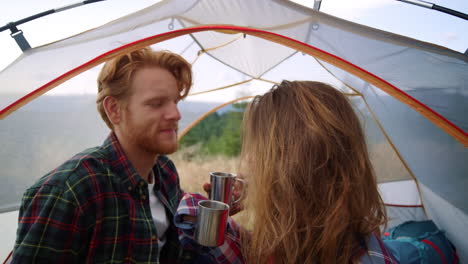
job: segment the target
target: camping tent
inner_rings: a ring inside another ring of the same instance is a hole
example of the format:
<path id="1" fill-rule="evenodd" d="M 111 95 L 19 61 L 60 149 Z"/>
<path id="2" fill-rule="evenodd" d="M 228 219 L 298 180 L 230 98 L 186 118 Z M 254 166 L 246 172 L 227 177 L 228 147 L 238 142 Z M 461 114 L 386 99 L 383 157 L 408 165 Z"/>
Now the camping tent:
<path id="1" fill-rule="evenodd" d="M 464 238 L 468 236 L 468 203 L 464 191 L 468 186 L 468 57 L 461 53 L 428 43 L 353 23 L 287 1 L 263 0 L 250 1 L 234 0 L 167 0 L 96 28 L 62 40 L 28 50 L 0 73 L 0 109 L 2 148 L 0 159 L 2 163 L 1 212 L 15 211 L 25 186 L 85 146 L 100 144 L 95 135 L 106 136 L 106 129 L 95 112 L 92 96 L 79 94 L 70 97 L 52 93 L 54 88 L 74 77 L 78 78 L 113 56 L 150 45 L 172 49 L 187 57 L 197 65 L 208 57 L 216 67 L 236 73 L 238 81 L 213 87 L 195 86 L 192 96 L 201 98 L 210 94 L 231 92 L 241 98 L 265 92 L 265 82 L 270 86 L 284 79 L 316 79 L 316 72 L 334 77 L 334 85 L 349 97 L 360 114 L 368 137 L 369 147 L 379 180 L 379 185 L 391 219 L 390 226 L 408 219 L 433 219 L 458 248 L 461 261 L 468 260 L 468 244 Z M 225 76 L 218 72 L 200 73 L 195 81 L 205 78 L 221 81 Z M 186 127 L 200 116 L 201 112 L 184 119 Z M 298 64 L 305 68 L 299 73 L 294 69 Z M 254 84 L 246 87 L 239 84 Z"/>

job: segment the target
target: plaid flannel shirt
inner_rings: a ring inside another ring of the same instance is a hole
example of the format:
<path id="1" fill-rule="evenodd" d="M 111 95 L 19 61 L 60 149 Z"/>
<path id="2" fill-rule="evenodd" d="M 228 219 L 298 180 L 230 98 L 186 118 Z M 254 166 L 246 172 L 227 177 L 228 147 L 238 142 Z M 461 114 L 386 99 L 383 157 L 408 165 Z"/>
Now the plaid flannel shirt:
<path id="1" fill-rule="evenodd" d="M 241 253 L 240 232 L 240 227 L 233 219 L 229 218 L 225 242 L 219 247 L 209 248 L 198 245 L 193 239 L 195 225 L 190 222 L 184 222 L 183 216 L 186 215 L 196 216 L 198 213 L 198 201 L 208 199 L 200 194 L 191 194 L 187 193 L 183 197 L 180 202 L 179 206 L 175 215 L 175 223 L 181 233 L 180 238 L 182 245 L 187 248 L 199 251 L 203 251 L 210 255 L 217 263 L 228 264 L 238 264 L 245 263 Z M 359 258 L 359 263 L 364 264 L 395 264 L 399 263 L 385 246 L 382 240 L 377 235 L 373 234 L 365 240 L 360 250 L 356 254 Z M 267 263 L 274 263 L 274 259 L 270 258 Z"/>
<path id="2" fill-rule="evenodd" d="M 181 250 L 177 228 L 171 223 L 166 233 L 167 240 L 160 257 L 158 254 L 158 231 L 155 227 L 150 210 L 148 185 L 136 172 L 125 155 L 115 135 L 111 133 L 102 146 L 89 149 L 75 156 L 40 179 L 24 193 L 19 214 L 19 223 L 12 263 L 179 263 L 190 262 L 196 253 Z M 172 162 L 166 156 L 160 156 L 153 168 L 155 178 L 154 193 L 164 205 L 169 218 L 171 220 L 183 193 L 180 188 L 178 175 Z"/>

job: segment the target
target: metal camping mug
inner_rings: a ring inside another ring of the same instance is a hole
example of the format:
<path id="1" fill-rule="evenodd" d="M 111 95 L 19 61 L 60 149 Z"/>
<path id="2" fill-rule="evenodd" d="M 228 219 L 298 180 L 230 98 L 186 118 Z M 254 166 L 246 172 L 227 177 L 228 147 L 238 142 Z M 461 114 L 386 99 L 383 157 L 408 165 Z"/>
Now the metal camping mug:
<path id="1" fill-rule="evenodd" d="M 198 213 L 197 222 L 195 230 L 195 241 L 199 244 L 204 246 L 213 247 L 219 246 L 223 244 L 225 239 L 225 234 L 227 226 L 227 221 L 229 213 L 229 205 L 218 201 L 208 200 L 198 201 Z"/>
<path id="2" fill-rule="evenodd" d="M 212 200 L 219 201 L 228 204 L 229 206 L 233 206 L 233 204 L 237 203 L 241 200 L 244 195 L 245 189 L 246 188 L 245 184 L 245 180 L 238 178 L 236 174 L 220 172 L 211 172 L 210 177 L 211 189 L 209 197 Z M 241 195 L 237 200 L 233 200 L 232 190 L 234 189 L 234 185 L 236 181 L 240 182 L 242 185 L 242 191 Z"/>

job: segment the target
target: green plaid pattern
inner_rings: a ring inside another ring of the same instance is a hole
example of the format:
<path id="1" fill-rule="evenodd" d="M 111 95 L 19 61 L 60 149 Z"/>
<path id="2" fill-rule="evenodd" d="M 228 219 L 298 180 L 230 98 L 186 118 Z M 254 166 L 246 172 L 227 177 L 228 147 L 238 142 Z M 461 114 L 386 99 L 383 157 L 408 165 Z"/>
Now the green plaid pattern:
<path id="1" fill-rule="evenodd" d="M 125 155 L 115 135 L 111 133 L 102 146 L 89 149 L 78 154 L 40 179 L 24 193 L 19 214 L 19 223 L 12 263 L 179 263 L 190 262 L 194 253 L 181 251 L 176 227 L 171 223 L 166 233 L 167 241 L 160 256 L 158 256 L 158 231 L 154 225 L 149 204 L 149 193 L 147 184 L 136 172 Z M 178 175 L 174 165 L 166 156 L 160 156 L 154 168 L 155 180 L 154 192 L 164 205 L 169 218 L 171 220 L 183 193 L 180 188 Z"/>

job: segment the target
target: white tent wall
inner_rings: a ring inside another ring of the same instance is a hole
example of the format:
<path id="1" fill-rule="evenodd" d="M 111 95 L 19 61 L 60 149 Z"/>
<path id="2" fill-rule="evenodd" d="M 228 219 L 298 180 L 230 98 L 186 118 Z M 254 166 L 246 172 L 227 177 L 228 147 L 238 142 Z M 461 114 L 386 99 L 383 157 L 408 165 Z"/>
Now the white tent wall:
<path id="1" fill-rule="evenodd" d="M 456 246 L 458 255 L 461 263 L 468 263 L 468 242 L 466 238 L 468 234 L 468 215 L 457 208 L 455 208 L 452 204 L 435 193 L 429 188 L 423 184 L 420 184 L 424 204 L 429 216 L 438 226 L 444 230 L 446 235 L 455 246 Z"/>
<path id="2" fill-rule="evenodd" d="M 387 230 L 390 228 L 394 227 L 407 221 L 423 221 L 429 219 L 426 216 L 424 209 L 422 205 L 416 206 L 412 206 L 390 205 L 386 205 L 386 209 L 388 220 L 387 226 Z M 402 192 L 399 191 L 397 195 L 401 195 Z"/>
<path id="3" fill-rule="evenodd" d="M 386 206 L 388 221 L 386 228 L 387 230 L 406 221 L 421 221 L 427 219 L 419 194 L 415 180 L 405 180 L 403 181 L 399 181 L 383 183 L 379 184 L 379 192 Z"/>
<path id="4" fill-rule="evenodd" d="M 2 223 L 0 226 L 0 239 L 1 243 L 0 252 L 0 262 L 4 263 L 3 262 L 8 256 L 14 247 L 15 242 L 17 225 L 18 217 L 18 211 L 10 211 L 12 212 L 4 213 L 0 214 L 0 223 Z"/>

